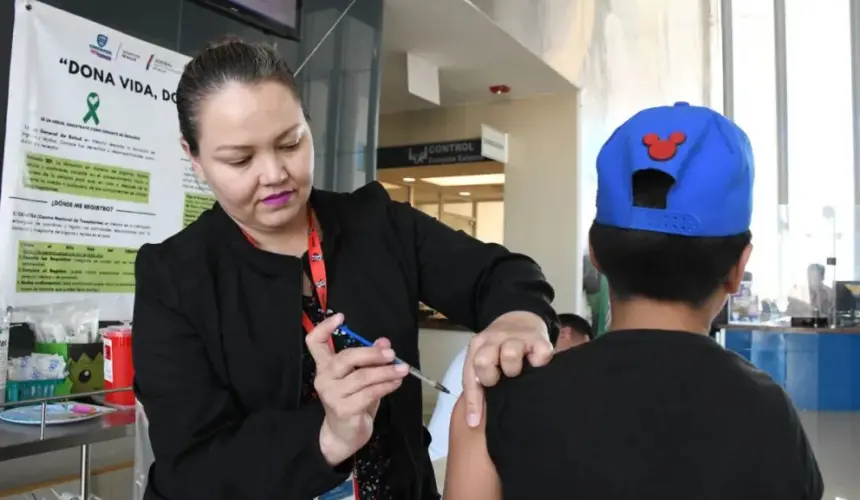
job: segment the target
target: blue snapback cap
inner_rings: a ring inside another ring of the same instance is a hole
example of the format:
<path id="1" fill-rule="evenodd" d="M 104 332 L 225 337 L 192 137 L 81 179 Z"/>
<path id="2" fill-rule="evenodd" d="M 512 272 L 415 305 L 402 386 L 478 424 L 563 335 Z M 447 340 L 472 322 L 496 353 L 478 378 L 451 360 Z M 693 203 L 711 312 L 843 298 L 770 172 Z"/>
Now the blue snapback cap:
<path id="1" fill-rule="evenodd" d="M 750 229 L 754 174 L 754 161 L 749 139 L 741 128 L 716 111 L 680 102 L 674 105 L 651 108 L 639 112 L 619 127 L 602 147 L 597 159 L 598 184 L 596 222 L 607 226 L 695 237 L 721 237 L 739 234 Z M 669 190 L 665 210 L 633 206 L 632 180 L 635 172 L 654 168 L 669 175 L 676 181 Z"/>

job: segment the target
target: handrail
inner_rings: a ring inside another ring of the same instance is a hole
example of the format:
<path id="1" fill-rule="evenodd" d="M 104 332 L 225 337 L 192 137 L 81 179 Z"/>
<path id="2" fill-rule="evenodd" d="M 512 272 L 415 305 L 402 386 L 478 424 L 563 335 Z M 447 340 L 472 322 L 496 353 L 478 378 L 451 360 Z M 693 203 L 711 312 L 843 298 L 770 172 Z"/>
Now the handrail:
<path id="1" fill-rule="evenodd" d="M 46 424 L 47 404 L 56 401 L 63 401 L 112 393 L 129 391 L 133 389 L 131 386 L 123 388 L 117 388 L 95 391 L 40 398 L 4 403 L 0 403 L 0 410 L 7 408 L 19 406 L 29 406 L 41 403 L 40 434 L 40 440 L 44 439 Z"/>

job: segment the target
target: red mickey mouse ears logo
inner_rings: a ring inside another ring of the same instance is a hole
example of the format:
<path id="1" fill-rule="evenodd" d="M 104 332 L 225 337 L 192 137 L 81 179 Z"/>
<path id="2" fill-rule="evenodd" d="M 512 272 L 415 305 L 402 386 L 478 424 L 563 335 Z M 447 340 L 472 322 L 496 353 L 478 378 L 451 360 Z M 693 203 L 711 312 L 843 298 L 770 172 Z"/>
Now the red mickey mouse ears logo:
<path id="1" fill-rule="evenodd" d="M 643 138 L 643 144 L 648 147 L 648 154 L 651 159 L 657 161 L 667 161 L 673 158 L 677 153 L 677 147 L 685 142 L 687 136 L 682 132 L 672 132 L 668 139 L 662 139 L 658 134 L 654 133 L 646 134 Z"/>

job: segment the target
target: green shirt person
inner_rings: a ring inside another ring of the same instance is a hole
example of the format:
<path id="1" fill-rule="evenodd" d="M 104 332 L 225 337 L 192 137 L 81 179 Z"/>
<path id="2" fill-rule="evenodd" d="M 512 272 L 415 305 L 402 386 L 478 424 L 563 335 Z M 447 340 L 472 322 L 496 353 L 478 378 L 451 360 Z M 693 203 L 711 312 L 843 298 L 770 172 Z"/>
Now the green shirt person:
<path id="1" fill-rule="evenodd" d="M 589 307 L 591 311 L 591 322 L 595 338 L 603 334 L 606 330 L 608 326 L 610 318 L 609 289 L 606 277 L 601 274 L 592 263 L 588 255 L 585 255 L 583 262 L 583 291 L 585 292 Z"/>

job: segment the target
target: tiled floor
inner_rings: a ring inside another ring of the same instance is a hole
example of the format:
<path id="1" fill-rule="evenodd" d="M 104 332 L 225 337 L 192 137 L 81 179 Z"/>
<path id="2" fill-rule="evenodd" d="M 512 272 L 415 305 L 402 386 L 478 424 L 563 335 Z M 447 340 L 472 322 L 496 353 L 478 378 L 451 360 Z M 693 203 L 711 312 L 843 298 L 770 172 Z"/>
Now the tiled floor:
<path id="1" fill-rule="evenodd" d="M 860 500 L 860 412 L 844 413 L 801 412 L 801 419 L 814 450 L 825 481 L 826 488 L 824 499 L 829 500 L 839 499 L 848 500 Z"/>
<path id="2" fill-rule="evenodd" d="M 97 475 L 92 478 L 91 493 L 102 500 L 132 500 L 132 488 L 133 474 L 132 469 L 129 468 Z M 57 500 L 54 491 L 59 492 L 78 493 L 80 484 L 76 481 L 72 481 L 47 488 L 43 488 L 27 493 L 23 493 L 11 496 L 0 497 L 0 500 Z"/>
<path id="3" fill-rule="evenodd" d="M 6 500 L 8 490 L 20 490 L 34 484 L 41 484 L 64 478 L 74 477 L 79 474 L 80 452 L 78 447 L 57 452 L 49 453 L 0 463 L 0 500 Z M 118 464 L 128 463 L 134 460 L 134 442 L 132 437 L 98 444 L 92 447 L 91 467 L 93 471 L 108 469 Z M 105 500 L 126 500 L 130 497 L 131 487 L 131 472 L 128 470 L 129 479 L 123 479 L 121 474 L 111 474 L 110 488 L 106 494 L 102 489 L 107 476 L 94 478 L 94 486 Z M 63 485 L 63 490 L 72 491 L 74 490 Z M 120 493 L 124 490 L 130 492 L 128 496 Z M 48 500 L 55 500 L 55 496 L 49 495 Z M 26 500 L 32 500 L 32 496 L 25 496 Z M 15 500 L 19 500 L 19 496 L 11 496 Z M 121 485 L 128 482 L 127 487 Z M 37 500 L 43 500 L 38 495 Z"/>

